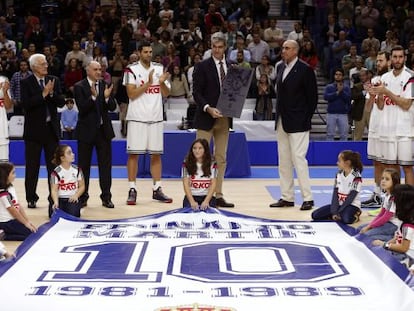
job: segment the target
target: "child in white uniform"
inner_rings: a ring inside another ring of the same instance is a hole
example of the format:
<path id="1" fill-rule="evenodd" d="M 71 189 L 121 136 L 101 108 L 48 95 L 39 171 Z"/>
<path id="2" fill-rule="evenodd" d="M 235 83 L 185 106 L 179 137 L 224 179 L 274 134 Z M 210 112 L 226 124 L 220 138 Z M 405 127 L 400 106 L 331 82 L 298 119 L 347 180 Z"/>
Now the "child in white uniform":
<path id="1" fill-rule="evenodd" d="M 74 161 L 74 154 L 70 146 L 66 145 L 59 145 L 56 150 L 52 163 L 58 165 L 51 174 L 51 194 L 53 202 L 52 209 L 48 212 L 51 217 L 51 213 L 58 208 L 73 216 L 80 217 L 81 202 L 79 202 L 79 198 L 85 190 L 85 186 L 83 174 L 80 168 L 72 164 Z"/>
<path id="2" fill-rule="evenodd" d="M 204 139 L 196 139 L 192 144 L 188 153 L 183 163 L 182 170 L 182 176 L 185 195 L 183 202 L 183 207 L 190 207 L 195 210 L 199 209 L 204 210 L 210 207 L 216 207 L 215 197 L 213 197 L 217 176 L 217 170 L 215 161 L 212 160 L 212 158 L 208 142 Z"/>

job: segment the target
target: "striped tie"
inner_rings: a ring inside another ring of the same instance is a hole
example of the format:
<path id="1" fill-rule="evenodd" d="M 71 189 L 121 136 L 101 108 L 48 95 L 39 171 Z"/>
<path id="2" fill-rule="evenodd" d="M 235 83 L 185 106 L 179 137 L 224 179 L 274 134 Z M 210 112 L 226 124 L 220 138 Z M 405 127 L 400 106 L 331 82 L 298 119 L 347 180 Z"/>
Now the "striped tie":
<path id="1" fill-rule="evenodd" d="M 224 68 L 223 63 L 222 61 L 219 62 L 220 68 L 220 76 L 221 84 L 222 86 L 225 76 L 226 76 Z"/>

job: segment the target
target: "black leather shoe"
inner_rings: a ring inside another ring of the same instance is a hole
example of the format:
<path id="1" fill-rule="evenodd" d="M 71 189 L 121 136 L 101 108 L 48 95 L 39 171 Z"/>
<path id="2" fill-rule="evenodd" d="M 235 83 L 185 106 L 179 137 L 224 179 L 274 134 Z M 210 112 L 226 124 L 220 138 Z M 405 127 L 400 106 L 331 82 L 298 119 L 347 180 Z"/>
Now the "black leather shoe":
<path id="1" fill-rule="evenodd" d="M 37 207 L 36 205 L 36 201 L 29 201 L 28 204 L 28 208 L 29 208 L 33 209 Z"/>
<path id="2" fill-rule="evenodd" d="M 106 200 L 102 201 L 102 205 L 107 208 L 114 208 L 114 206 L 113 202 L 109 199 L 110 200 Z"/>
<path id="3" fill-rule="evenodd" d="M 294 205 L 294 202 L 287 201 L 283 199 L 278 199 L 280 200 L 276 202 L 269 205 L 272 208 L 291 207 L 295 206 Z"/>
<path id="4" fill-rule="evenodd" d="M 224 198 L 217 198 L 216 201 L 216 207 L 229 208 L 234 208 L 235 205 L 232 203 L 226 202 Z"/>
<path id="5" fill-rule="evenodd" d="M 81 204 L 81 208 L 83 208 L 87 206 L 87 201 L 81 201 L 80 204 Z"/>
<path id="6" fill-rule="evenodd" d="M 313 200 L 311 201 L 304 201 L 300 209 L 301 210 L 310 210 L 312 209 L 314 205 L 314 201 Z"/>

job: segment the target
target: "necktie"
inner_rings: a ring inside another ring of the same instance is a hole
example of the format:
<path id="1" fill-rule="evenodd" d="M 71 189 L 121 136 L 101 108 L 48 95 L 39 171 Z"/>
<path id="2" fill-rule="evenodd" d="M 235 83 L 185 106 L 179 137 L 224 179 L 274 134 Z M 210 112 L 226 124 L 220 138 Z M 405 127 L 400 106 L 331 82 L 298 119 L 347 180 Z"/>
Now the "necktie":
<path id="1" fill-rule="evenodd" d="M 101 114 L 101 110 L 99 98 L 99 83 L 97 82 L 96 81 L 94 85 L 96 92 L 96 97 L 95 101 L 97 109 L 97 127 L 99 128 L 101 126 L 102 122 Z"/>
<path id="2" fill-rule="evenodd" d="M 51 118 L 49 109 L 46 103 L 46 122 L 50 122 Z M 42 92 L 43 90 L 45 85 L 44 83 L 44 79 L 40 79 L 39 81 Z"/>
<path id="3" fill-rule="evenodd" d="M 222 61 L 219 62 L 220 68 L 219 67 L 220 71 L 220 75 L 221 87 L 222 85 L 226 74 L 225 73 L 224 66 Z"/>

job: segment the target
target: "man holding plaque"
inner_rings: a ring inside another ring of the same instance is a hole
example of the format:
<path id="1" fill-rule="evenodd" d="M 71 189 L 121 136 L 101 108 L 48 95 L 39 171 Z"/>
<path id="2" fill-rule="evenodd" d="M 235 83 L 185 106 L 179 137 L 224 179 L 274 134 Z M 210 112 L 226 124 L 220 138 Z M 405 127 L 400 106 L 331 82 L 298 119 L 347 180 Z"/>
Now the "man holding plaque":
<path id="1" fill-rule="evenodd" d="M 229 128 L 231 119 L 225 116 L 216 108 L 222 88 L 223 82 L 229 66 L 226 62 L 225 56 L 226 46 L 226 40 L 223 33 L 218 32 L 211 35 L 211 57 L 202 61 L 195 66 L 193 77 L 193 96 L 197 106 L 197 110 L 194 124 L 197 129 L 197 139 L 203 138 L 210 142 L 213 137 L 214 141 L 214 154 L 218 169 L 217 183 L 215 191 L 216 197 L 216 207 L 232 208 L 235 205 L 226 201 L 223 197 L 222 187 L 226 166 L 226 156 L 229 137 Z"/>

